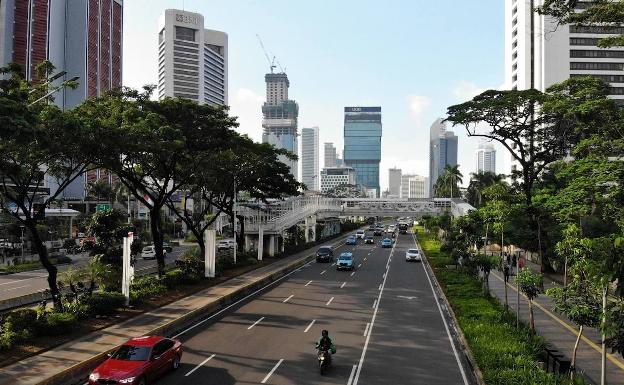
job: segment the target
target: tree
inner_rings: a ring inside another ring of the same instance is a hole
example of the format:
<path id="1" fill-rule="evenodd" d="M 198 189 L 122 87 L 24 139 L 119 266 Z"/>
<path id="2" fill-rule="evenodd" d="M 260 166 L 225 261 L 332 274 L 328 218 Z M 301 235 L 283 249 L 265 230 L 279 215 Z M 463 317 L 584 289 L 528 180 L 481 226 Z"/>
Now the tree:
<path id="1" fill-rule="evenodd" d="M 228 116 L 226 108 L 198 104 L 190 100 L 166 98 L 159 101 L 149 100 L 154 86 L 145 86 L 143 92 L 129 90 L 110 92 L 101 97 L 89 100 L 75 110 L 85 124 L 100 140 L 96 164 L 115 173 L 136 199 L 148 208 L 151 233 L 155 249 L 159 278 L 164 274 L 163 234 L 162 229 L 162 209 L 174 194 L 185 189 L 193 181 L 194 173 L 188 170 L 199 170 L 214 154 L 226 149 L 235 133 L 232 129 L 237 126 L 235 118 Z"/>
<path id="2" fill-rule="evenodd" d="M 112 202 L 112 198 L 114 191 L 108 182 L 102 179 L 98 180 L 94 181 L 87 184 L 87 190 L 90 195 L 96 198 L 98 202 L 103 198 L 107 200 Z"/>
<path id="3" fill-rule="evenodd" d="M 434 189 L 436 197 L 447 197 L 451 198 L 456 197 L 460 197 L 459 186 L 462 182 L 463 176 L 459 170 L 459 165 L 450 166 L 452 165 L 446 165 L 443 174 L 439 176 L 434 186 Z"/>
<path id="4" fill-rule="evenodd" d="M 543 290 L 543 277 L 541 273 L 537 273 L 528 268 L 524 268 L 516 275 L 516 280 L 522 293 L 528 298 L 529 317 L 531 333 L 535 336 L 535 328 L 533 308 L 533 301 Z"/>
<path id="5" fill-rule="evenodd" d="M 88 234 L 96 238 L 91 250 L 92 254 L 101 255 L 103 262 L 110 263 L 119 267 L 122 263 L 122 247 L 123 239 L 133 227 L 127 223 L 125 213 L 115 210 L 105 210 L 93 214 L 90 219 L 87 225 Z"/>
<path id="6" fill-rule="evenodd" d="M 466 198 L 469 203 L 476 208 L 479 208 L 483 203 L 484 199 L 483 194 L 483 190 L 493 184 L 503 181 L 505 176 L 502 174 L 497 174 L 488 171 L 484 172 L 481 171 L 477 173 L 471 173 L 471 178 L 467 190 L 467 194 Z"/>
<path id="7" fill-rule="evenodd" d="M 94 143 L 93 138 L 86 128 L 69 113 L 63 111 L 51 102 L 54 89 L 49 81 L 33 83 L 25 81 L 18 66 L 0 68 L 0 210 L 18 221 L 29 232 L 40 261 L 48 273 L 48 285 L 54 300 L 55 307 L 62 308 L 57 282 L 57 268 L 50 262 L 40 229 L 45 217 L 45 208 L 60 197 L 64 189 L 87 170 Z M 54 66 L 48 62 L 43 62 L 37 67 L 38 79 L 47 80 L 54 71 Z M 75 83 L 64 82 L 64 85 L 75 86 Z"/>

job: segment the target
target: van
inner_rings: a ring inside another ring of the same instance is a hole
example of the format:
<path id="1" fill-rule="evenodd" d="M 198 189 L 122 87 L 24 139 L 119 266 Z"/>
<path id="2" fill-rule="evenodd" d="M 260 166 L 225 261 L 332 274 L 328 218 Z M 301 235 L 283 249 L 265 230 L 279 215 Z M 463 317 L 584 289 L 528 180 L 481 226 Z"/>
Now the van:
<path id="1" fill-rule="evenodd" d="M 366 238 L 365 237 L 365 231 L 363 230 L 357 230 L 356 233 L 356 237 L 362 239 Z"/>

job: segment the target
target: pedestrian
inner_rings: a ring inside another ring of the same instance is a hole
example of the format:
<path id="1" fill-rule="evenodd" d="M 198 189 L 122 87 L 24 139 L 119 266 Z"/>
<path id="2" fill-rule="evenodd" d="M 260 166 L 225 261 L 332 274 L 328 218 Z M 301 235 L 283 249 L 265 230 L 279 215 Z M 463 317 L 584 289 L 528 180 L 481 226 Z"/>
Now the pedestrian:
<path id="1" fill-rule="evenodd" d="M 505 263 L 504 264 L 503 268 L 504 278 L 504 282 L 508 284 L 510 272 L 509 269 L 509 264 Z"/>
<path id="2" fill-rule="evenodd" d="M 511 260 L 512 274 L 517 274 L 516 267 L 517 269 L 517 259 L 515 253 L 513 256 L 512 254 Z"/>
<path id="3" fill-rule="evenodd" d="M 523 257 L 519 257 L 518 264 L 519 269 L 523 269 L 525 266 L 525 259 Z"/>

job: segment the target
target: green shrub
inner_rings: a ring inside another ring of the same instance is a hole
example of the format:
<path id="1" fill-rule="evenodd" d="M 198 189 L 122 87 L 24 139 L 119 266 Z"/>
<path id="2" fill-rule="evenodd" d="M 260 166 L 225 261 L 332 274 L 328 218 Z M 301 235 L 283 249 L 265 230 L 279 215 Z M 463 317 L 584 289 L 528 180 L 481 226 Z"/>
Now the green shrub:
<path id="1" fill-rule="evenodd" d="M 146 277 L 141 277 L 133 281 L 130 291 L 130 299 L 133 301 L 140 301 L 144 299 L 155 297 L 163 294 L 167 292 L 167 288 L 163 281 L 156 276 L 144 276 Z"/>
<path id="2" fill-rule="evenodd" d="M 15 344 L 33 337 L 36 333 L 36 327 L 37 313 L 34 309 L 26 308 L 22 308 L 20 309 L 14 310 L 5 314 L 0 321 L 0 349 L 9 349 Z"/>
<path id="3" fill-rule="evenodd" d="M 14 327 L 10 322 L 5 322 L 2 324 L 0 324 L 0 351 L 11 349 L 18 340 L 19 340 L 19 336 Z"/>
<path id="4" fill-rule="evenodd" d="M 97 315 L 104 316 L 114 314 L 117 309 L 123 307 L 125 303 L 125 297 L 121 293 L 113 292 L 94 292 L 90 297 L 86 298 L 84 302 L 87 305 L 89 314 L 94 316 Z"/>
<path id="5" fill-rule="evenodd" d="M 47 312 L 45 316 L 39 319 L 39 334 L 49 336 L 55 336 L 69 333 L 77 324 L 77 319 L 74 314 L 65 312 Z"/>

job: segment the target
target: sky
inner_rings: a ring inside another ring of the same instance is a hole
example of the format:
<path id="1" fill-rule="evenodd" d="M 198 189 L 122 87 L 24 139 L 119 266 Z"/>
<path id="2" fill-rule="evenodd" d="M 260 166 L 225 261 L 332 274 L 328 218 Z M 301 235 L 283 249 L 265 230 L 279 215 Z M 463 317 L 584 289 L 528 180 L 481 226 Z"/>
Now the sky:
<path id="1" fill-rule="evenodd" d="M 429 142 L 429 127 L 437 117 L 444 117 L 448 106 L 466 101 L 485 89 L 500 88 L 504 80 L 504 2 L 499 0 L 161 0 L 125 0 L 124 8 L 123 84 L 135 88 L 157 83 L 157 37 L 159 16 L 167 8 L 182 9 L 203 14 L 206 28 L 227 32 L 229 39 L 229 101 L 231 114 L 238 117 L 239 131 L 261 141 L 261 106 L 265 98 L 264 76 L 270 69 L 256 35 L 261 37 L 270 56 L 276 56 L 288 75 L 290 82 L 289 97 L 299 103 L 299 129 L 318 125 L 320 134 L 320 167 L 323 168 L 323 142 L 333 142 L 341 154 L 343 145 L 343 112 L 345 106 L 381 106 L 383 128 L 380 182 L 383 191 L 388 187 L 388 168 L 399 167 L 403 172 L 428 176 Z M 452 128 L 459 137 L 458 161 L 466 186 L 470 173 L 476 169 L 475 151 L 480 139 L 467 137 L 464 127 Z M 497 147 L 497 173 L 506 170 L 502 147 Z"/>

